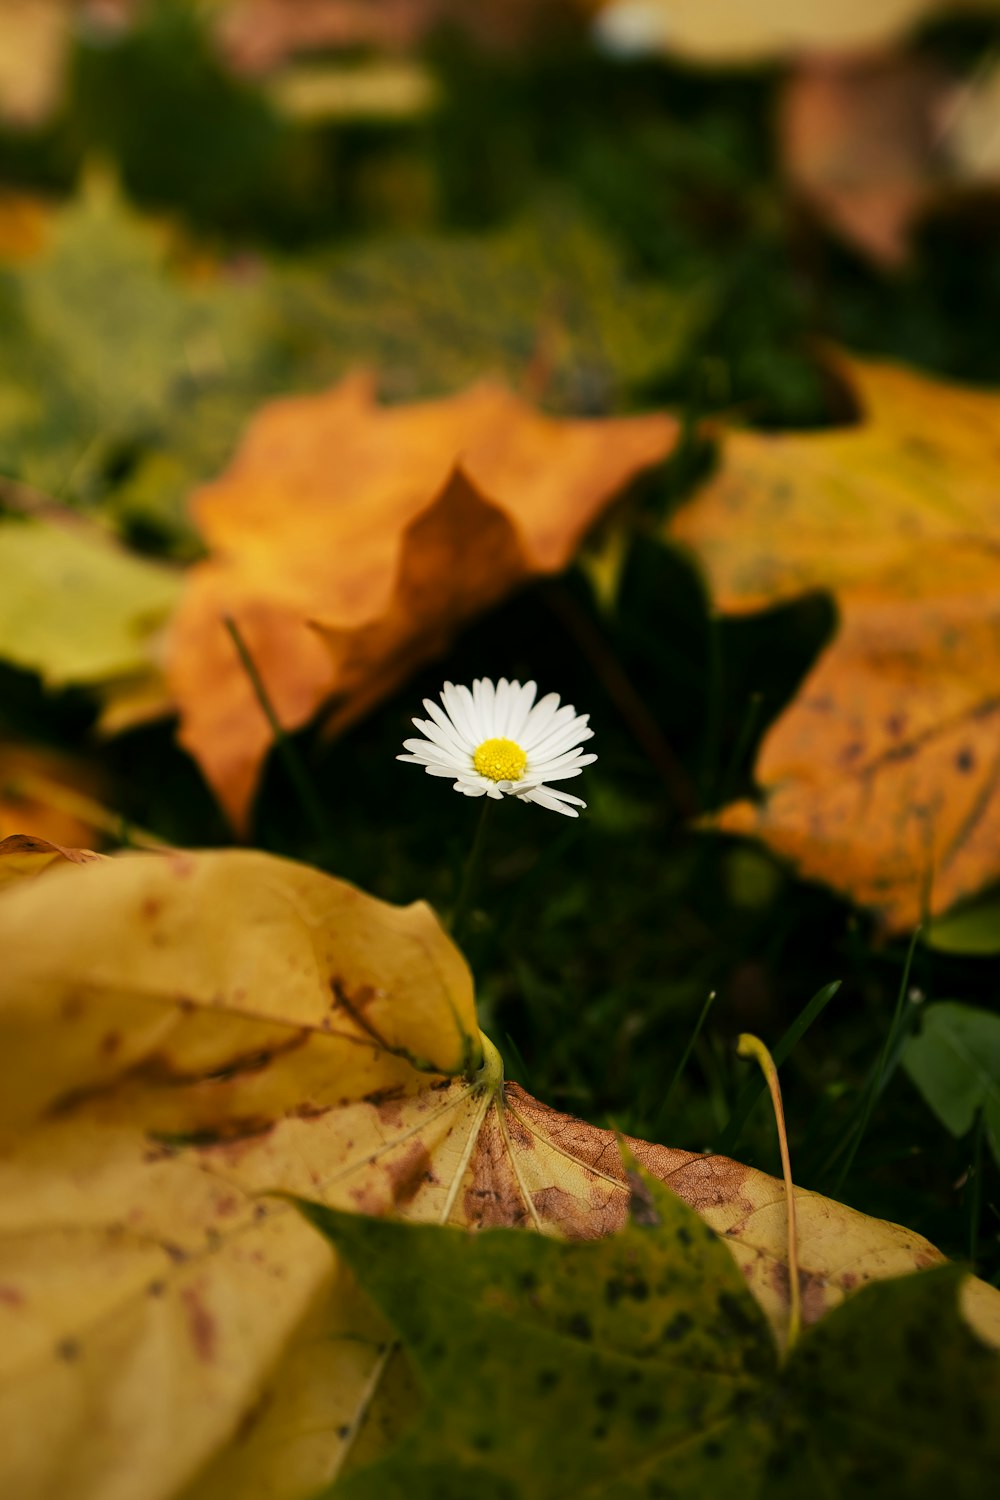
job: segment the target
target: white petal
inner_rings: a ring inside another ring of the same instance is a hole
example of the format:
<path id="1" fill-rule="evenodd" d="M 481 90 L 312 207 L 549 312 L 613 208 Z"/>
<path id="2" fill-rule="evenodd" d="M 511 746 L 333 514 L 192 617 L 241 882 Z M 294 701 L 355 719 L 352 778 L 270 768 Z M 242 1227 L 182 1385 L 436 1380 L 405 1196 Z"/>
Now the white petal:
<path id="1" fill-rule="evenodd" d="M 524 795 L 523 800 L 534 802 L 550 810 L 572 817 L 578 817 L 578 813 L 575 808 L 569 805 L 540 789 Z"/>
<path id="2" fill-rule="evenodd" d="M 564 734 L 569 726 L 575 722 L 575 715 L 571 709 L 568 713 L 564 707 L 551 715 L 547 722 L 540 727 L 530 723 L 527 732 L 527 737 L 532 743 L 524 745 L 526 749 L 534 748 L 555 736 Z"/>
<path id="3" fill-rule="evenodd" d="M 540 765 L 532 763 L 526 768 L 525 778 L 533 782 L 542 782 L 572 769 L 578 769 L 593 763 L 597 760 L 597 755 L 565 755 Z"/>
<path id="4" fill-rule="evenodd" d="M 544 795 L 551 801 L 573 805 L 583 808 L 587 805 L 582 799 L 559 788 L 543 786 L 532 790 Z"/>
<path id="5" fill-rule="evenodd" d="M 514 684 L 516 692 L 509 722 L 508 736 L 523 747 L 523 737 L 537 689 L 535 681 L 530 681 L 524 685 Z"/>
<path id="6" fill-rule="evenodd" d="M 473 769 L 459 773 L 458 780 L 462 785 L 470 785 L 480 787 L 484 792 L 488 792 L 494 785 L 492 780 L 481 775 Z"/>
<path id="7" fill-rule="evenodd" d="M 466 754 L 458 755 L 454 754 L 451 750 L 433 741 L 414 739 L 404 740 L 404 749 L 420 757 L 431 761 L 453 765 L 456 769 L 465 768 L 469 763 L 469 758 Z"/>
<path id="8" fill-rule="evenodd" d="M 460 736 L 474 749 L 477 743 L 474 738 L 474 732 L 472 718 L 472 700 L 467 687 L 455 687 L 451 682 L 446 682 L 443 687 L 441 696 Z"/>
<path id="9" fill-rule="evenodd" d="M 496 686 L 495 699 L 495 732 L 498 737 L 506 737 L 510 698 L 510 685 L 506 678 L 501 678 Z"/>
<path id="10" fill-rule="evenodd" d="M 531 747 L 529 754 L 532 759 L 546 760 L 569 751 L 578 749 L 586 740 L 593 737 L 593 730 L 578 721 L 574 721 L 564 727 L 554 730 L 538 743 Z"/>
<path id="11" fill-rule="evenodd" d="M 445 741 L 443 734 L 430 721 L 424 721 L 426 730 L 428 751 L 435 759 L 444 759 L 458 768 L 467 767 L 471 762 L 471 753 L 467 748 L 457 746 L 451 742 Z"/>
<path id="12" fill-rule="evenodd" d="M 522 744 L 523 748 L 528 749 L 550 731 L 559 703 L 559 694 L 551 693 L 544 697 L 533 707 L 524 726 Z"/>
<path id="13" fill-rule="evenodd" d="M 439 743 L 446 744 L 457 753 L 467 753 L 467 747 L 463 737 L 458 731 L 452 721 L 437 704 L 425 699 L 423 704 L 429 713 L 437 730 L 437 734 L 433 736 Z"/>
<path id="14" fill-rule="evenodd" d="M 482 739 L 495 738 L 495 689 L 491 679 L 475 679 L 473 686 L 473 697 L 477 712 L 477 726 L 482 732 Z"/>

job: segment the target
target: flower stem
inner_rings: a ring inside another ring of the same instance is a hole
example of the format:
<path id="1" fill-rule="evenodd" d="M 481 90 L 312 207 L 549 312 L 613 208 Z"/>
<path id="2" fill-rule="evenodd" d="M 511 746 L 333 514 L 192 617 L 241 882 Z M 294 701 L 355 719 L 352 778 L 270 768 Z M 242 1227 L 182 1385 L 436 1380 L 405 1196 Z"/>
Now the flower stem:
<path id="1" fill-rule="evenodd" d="M 778 1136 L 785 1191 L 787 1230 L 787 1262 L 789 1293 L 789 1316 L 786 1355 L 793 1349 L 801 1329 L 801 1297 L 798 1268 L 795 1192 L 792 1178 L 786 1129 L 777 1069 L 770 1053 L 758 1037 L 748 1033 L 739 1035 L 737 1049 L 739 1056 L 754 1058 L 762 1070 L 770 1093 Z"/>
<path id="2" fill-rule="evenodd" d="M 479 881 L 482 865 L 482 858 L 486 840 L 486 831 L 494 798 L 485 796 L 471 847 L 465 865 L 457 897 L 448 925 L 452 937 L 458 945 L 462 947 L 462 938 L 470 916 Z"/>

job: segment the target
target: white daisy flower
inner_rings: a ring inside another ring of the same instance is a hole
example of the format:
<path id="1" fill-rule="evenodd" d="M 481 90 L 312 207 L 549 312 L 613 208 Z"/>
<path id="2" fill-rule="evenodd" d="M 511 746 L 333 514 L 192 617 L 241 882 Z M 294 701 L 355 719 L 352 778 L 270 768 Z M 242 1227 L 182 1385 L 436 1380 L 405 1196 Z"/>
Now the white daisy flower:
<path id="1" fill-rule="evenodd" d="M 580 754 L 582 743 L 593 736 L 586 715 L 577 715 L 573 705 L 560 706 L 559 694 L 551 693 L 536 703 L 536 683 L 501 680 L 496 685 L 486 678 L 474 680 L 472 689 L 446 682 L 441 693 L 442 705 L 423 699 L 430 720 L 413 719 L 414 726 L 427 738 L 406 740 L 399 760 L 423 766 L 430 775 L 454 779 L 454 789 L 470 797 L 511 795 L 572 817 L 578 816 L 576 809 L 587 806 L 581 799 L 547 784 L 578 776 L 583 767 L 597 760 L 596 754 Z"/>

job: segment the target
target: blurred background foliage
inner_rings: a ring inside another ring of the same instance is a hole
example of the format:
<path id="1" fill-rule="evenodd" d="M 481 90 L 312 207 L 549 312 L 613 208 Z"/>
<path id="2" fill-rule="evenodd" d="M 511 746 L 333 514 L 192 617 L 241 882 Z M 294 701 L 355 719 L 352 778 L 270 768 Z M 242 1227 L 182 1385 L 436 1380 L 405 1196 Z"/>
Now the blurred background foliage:
<path id="1" fill-rule="evenodd" d="M 394 761 L 410 717 L 445 678 L 530 676 L 591 714 L 600 760 L 585 776 L 590 815 L 571 825 L 515 803 L 494 820 L 482 899 L 470 942 L 485 1028 L 504 1050 L 510 1073 L 545 1101 L 596 1121 L 695 1150 L 718 1146 L 771 1171 L 778 1164 L 769 1109 L 759 1104 L 736 1133 L 726 1125 L 749 1075 L 732 1042 L 746 1028 L 774 1043 L 829 980 L 843 981 L 782 1069 L 797 1181 L 913 1227 L 992 1277 L 1000 1273 L 1000 1185 L 977 1132 L 953 1140 L 898 1066 L 902 1041 L 923 1003 L 940 998 L 995 1005 L 993 961 L 916 946 L 892 1043 L 885 1049 L 908 952 L 826 891 L 797 882 L 763 849 L 699 831 L 696 815 L 752 789 L 756 746 L 837 625 L 833 603 L 819 595 L 750 618 L 719 619 L 689 561 L 663 547 L 657 524 L 714 462 L 693 424 L 712 412 L 768 428 L 835 425 L 856 415 L 822 357 L 831 340 L 965 381 L 1000 385 L 1000 215 L 992 188 L 946 193 L 915 222 L 906 263 L 887 269 L 835 236 L 788 185 L 776 121 L 790 60 L 772 57 L 735 70 L 601 48 L 584 9 L 566 5 L 487 6 L 471 27 L 455 7 L 429 5 L 404 33 L 374 27 L 318 45 L 235 25 L 225 6 L 153 0 L 150 4 L 46 5 L 54 29 L 46 45 L 9 31 L 40 71 L 35 95 L 0 98 L 0 463 L 3 503 L 17 515 L 53 502 L 87 512 L 151 556 L 186 561 L 198 554 L 185 496 L 222 467 L 248 414 L 268 395 L 319 388 L 359 361 L 375 367 L 385 397 L 410 400 L 498 372 L 552 412 L 601 415 L 668 405 L 687 418 L 688 436 L 667 467 L 641 479 L 568 577 L 529 588 L 466 632 L 449 655 L 334 744 L 313 729 L 294 742 L 329 810 L 328 834 L 304 816 L 279 757 L 272 757 L 256 813 L 255 843 L 332 869 L 389 899 L 450 905 L 477 814 L 467 802 Z M 49 692 L 29 670 L 0 669 L 4 737 L 72 752 L 99 770 L 111 837 L 135 824 L 177 843 L 211 845 L 231 838 L 197 772 L 161 721 L 108 741 L 94 739 L 95 705 L 78 688 Z M 992 59 L 999 35 L 989 14 L 926 25 L 905 47 L 968 78 Z M 670 1082 L 710 992 L 716 996 L 676 1088 Z M 853 1138 L 866 1098 L 874 1104 L 864 1140 Z"/>

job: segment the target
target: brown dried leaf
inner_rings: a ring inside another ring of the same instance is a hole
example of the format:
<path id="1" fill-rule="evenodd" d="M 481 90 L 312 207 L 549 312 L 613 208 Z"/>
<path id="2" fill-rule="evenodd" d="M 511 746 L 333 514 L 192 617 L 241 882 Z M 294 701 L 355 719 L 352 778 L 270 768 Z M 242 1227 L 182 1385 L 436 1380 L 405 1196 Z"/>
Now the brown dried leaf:
<path id="1" fill-rule="evenodd" d="M 893 55 L 815 59 L 801 63 L 786 83 L 781 97 L 778 129 L 784 168 L 793 186 L 830 228 L 878 263 L 893 268 L 906 260 L 910 227 L 946 184 L 949 171 L 938 119 L 953 83 L 943 70 L 922 58 Z"/>

